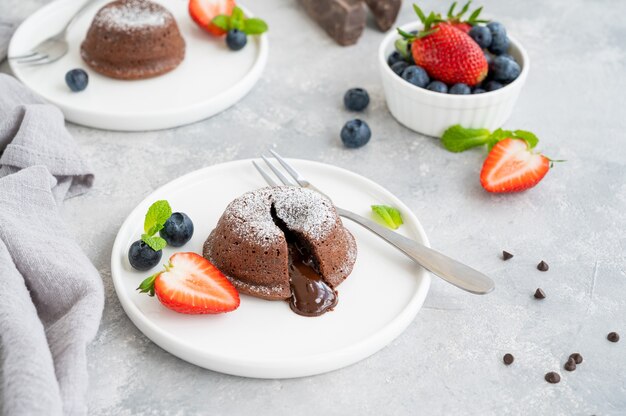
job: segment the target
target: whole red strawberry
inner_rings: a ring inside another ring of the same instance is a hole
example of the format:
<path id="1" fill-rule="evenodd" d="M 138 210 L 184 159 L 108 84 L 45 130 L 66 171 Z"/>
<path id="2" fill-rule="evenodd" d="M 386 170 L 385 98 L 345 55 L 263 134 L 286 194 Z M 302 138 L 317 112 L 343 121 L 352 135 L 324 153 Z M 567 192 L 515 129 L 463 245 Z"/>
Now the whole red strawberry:
<path id="1" fill-rule="evenodd" d="M 400 34 L 412 42 L 411 51 L 415 64 L 424 68 L 430 77 L 448 84 L 462 83 L 471 86 L 478 84 L 488 75 L 488 64 L 483 52 L 476 42 L 464 32 L 455 28 L 450 24 L 444 21 L 437 15 L 431 12 L 427 18 L 417 5 L 413 6 L 420 19 L 424 24 L 424 29 L 414 36 L 398 29 Z"/>

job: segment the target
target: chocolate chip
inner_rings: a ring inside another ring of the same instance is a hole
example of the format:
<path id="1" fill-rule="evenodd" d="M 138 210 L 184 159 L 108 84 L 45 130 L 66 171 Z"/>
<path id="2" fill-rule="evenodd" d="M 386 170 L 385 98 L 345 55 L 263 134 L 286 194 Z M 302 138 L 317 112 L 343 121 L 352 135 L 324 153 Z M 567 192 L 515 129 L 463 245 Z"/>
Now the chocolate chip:
<path id="1" fill-rule="evenodd" d="M 560 376 L 558 373 L 554 372 L 548 372 L 545 376 L 545 380 L 550 383 L 553 384 L 559 383 L 560 381 Z"/>
<path id="2" fill-rule="evenodd" d="M 512 354 L 508 353 L 503 356 L 503 360 L 506 365 L 509 365 L 513 363 L 514 361 L 514 357 Z"/>
<path id="3" fill-rule="evenodd" d="M 540 288 L 537 288 L 535 294 L 534 292 L 534 297 L 537 299 L 544 299 L 546 296 L 545 292 Z"/>
<path id="4" fill-rule="evenodd" d="M 550 270 L 548 264 L 544 261 L 543 260 L 537 265 L 537 269 L 543 272 Z"/>
<path id="5" fill-rule="evenodd" d="M 607 339 L 612 342 L 618 342 L 620 338 L 618 333 L 614 332 L 612 332 L 607 335 Z"/>
<path id="6" fill-rule="evenodd" d="M 510 259 L 514 257 L 513 254 L 510 253 L 506 251 L 503 251 L 502 254 L 502 259 L 505 261 Z"/>
<path id="7" fill-rule="evenodd" d="M 583 361 L 583 357 L 578 353 L 572 353 L 569 357 L 569 359 L 573 359 L 574 360 L 576 364 L 581 364 Z"/>
<path id="8" fill-rule="evenodd" d="M 564 369 L 568 371 L 574 371 L 576 368 L 576 363 L 574 359 L 570 357 L 564 366 Z"/>

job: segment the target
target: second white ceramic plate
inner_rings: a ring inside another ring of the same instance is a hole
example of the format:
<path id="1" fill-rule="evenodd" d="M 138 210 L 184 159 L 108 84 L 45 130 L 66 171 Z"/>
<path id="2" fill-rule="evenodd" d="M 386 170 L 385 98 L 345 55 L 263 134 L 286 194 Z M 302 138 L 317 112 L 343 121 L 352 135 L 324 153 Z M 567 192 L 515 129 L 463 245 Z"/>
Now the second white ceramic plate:
<path id="1" fill-rule="evenodd" d="M 80 56 L 80 45 L 95 14 L 107 1 L 97 1 L 79 16 L 68 32 L 69 52 L 57 62 L 40 66 L 26 66 L 10 61 L 12 70 L 17 78 L 48 101 L 60 107 L 67 120 L 88 126 L 110 130 L 138 131 L 169 128 L 194 122 L 214 115 L 236 103 L 250 91 L 261 75 L 267 61 L 268 43 L 266 36 L 252 36 L 244 49 L 235 53 L 227 48 L 223 37 L 217 38 L 202 31 L 189 17 L 185 0 L 155 0 L 173 13 L 186 44 L 185 60 L 174 70 L 161 76 L 144 80 L 125 81 L 108 78 L 89 69 Z M 24 53 L 44 39 L 61 29 L 83 2 L 72 0 L 57 0 L 39 10 L 23 22 L 12 38 L 9 49 L 9 57 Z M 78 93 L 71 92 L 65 83 L 65 73 L 74 68 L 87 69 L 90 79 L 87 89 Z"/>
<path id="2" fill-rule="evenodd" d="M 306 376 L 331 371 L 354 363 L 376 352 L 392 341 L 412 322 L 422 305 L 430 285 L 430 275 L 395 249 L 368 231 L 344 219 L 344 223 L 355 236 L 358 248 L 358 257 L 352 274 L 338 287 L 339 301 L 335 310 L 315 318 L 299 316 L 291 311 L 286 301 L 267 301 L 243 295 L 239 309 L 227 314 L 191 316 L 176 313 L 162 306 L 157 299 L 137 292 L 136 288 L 143 279 L 156 271 L 138 272 L 132 269 L 127 258 L 128 247 L 141 236 L 146 209 L 156 200 L 168 199 L 174 211 L 186 212 L 194 222 L 195 233 L 191 241 L 177 251 L 201 252 L 203 243 L 229 202 L 243 193 L 265 185 L 249 160 L 242 160 L 205 168 L 178 178 L 152 193 L 132 211 L 119 230 L 112 252 L 112 277 L 120 302 L 128 316 L 143 333 L 161 347 L 184 360 L 209 369 L 235 375 L 262 378 L 282 378 Z M 342 207 L 368 217 L 371 204 L 387 204 L 400 208 L 405 222 L 398 232 L 427 244 L 427 238 L 418 220 L 406 205 L 384 188 L 363 177 L 343 169 L 320 163 L 301 160 L 291 160 L 294 166 Z M 163 262 L 175 252 L 172 248 L 165 248 Z"/>

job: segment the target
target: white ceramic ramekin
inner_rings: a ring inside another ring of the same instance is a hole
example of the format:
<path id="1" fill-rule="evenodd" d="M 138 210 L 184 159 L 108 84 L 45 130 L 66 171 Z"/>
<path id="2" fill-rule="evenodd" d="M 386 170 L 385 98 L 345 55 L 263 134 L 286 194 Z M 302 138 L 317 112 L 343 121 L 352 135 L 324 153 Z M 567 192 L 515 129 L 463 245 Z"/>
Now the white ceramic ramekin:
<path id="1" fill-rule="evenodd" d="M 391 113 L 398 122 L 413 130 L 426 135 L 440 137 L 448 127 L 457 124 L 470 128 L 486 128 L 492 130 L 501 127 L 510 116 L 528 74 L 530 66 L 529 57 L 520 43 L 510 37 L 510 53 L 520 65 L 522 69 L 518 79 L 498 90 L 474 95 L 455 95 L 438 93 L 412 85 L 394 73 L 387 63 L 387 59 L 394 49 L 394 42 L 400 36 L 393 30 L 384 39 L 379 48 L 379 62 L 382 81 L 388 107 Z M 421 28 L 421 24 L 416 22 L 402 27 L 406 32 Z"/>

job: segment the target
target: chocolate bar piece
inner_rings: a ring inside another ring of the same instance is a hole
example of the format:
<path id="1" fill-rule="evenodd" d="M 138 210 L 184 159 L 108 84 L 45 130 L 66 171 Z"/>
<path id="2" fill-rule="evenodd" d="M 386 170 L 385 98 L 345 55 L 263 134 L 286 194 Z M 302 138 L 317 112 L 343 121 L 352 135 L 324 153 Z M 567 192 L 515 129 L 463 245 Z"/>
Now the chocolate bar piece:
<path id="1" fill-rule="evenodd" d="M 345 46 L 355 44 L 363 32 L 366 22 L 366 13 L 365 6 L 361 0 L 299 0 L 311 18 L 315 20 L 338 44 Z"/>
<path id="2" fill-rule="evenodd" d="M 381 31 L 387 31 L 394 25 L 400 9 L 402 0 L 364 0 L 374 15 L 376 24 Z"/>

